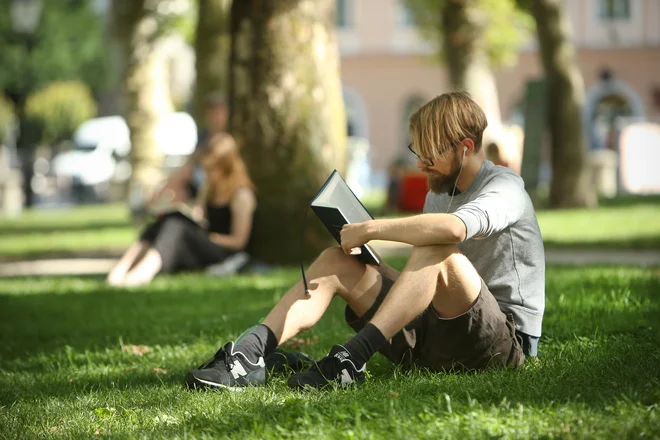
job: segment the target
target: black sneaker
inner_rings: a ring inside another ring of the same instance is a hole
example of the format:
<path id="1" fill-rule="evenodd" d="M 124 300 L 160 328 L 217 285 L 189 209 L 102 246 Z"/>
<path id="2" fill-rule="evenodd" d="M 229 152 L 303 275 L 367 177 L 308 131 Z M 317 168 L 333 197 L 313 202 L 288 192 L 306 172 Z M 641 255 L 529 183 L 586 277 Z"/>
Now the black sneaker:
<path id="1" fill-rule="evenodd" d="M 256 364 L 249 361 L 243 353 L 234 350 L 234 343 L 230 342 L 224 346 L 210 359 L 203 364 L 197 369 L 192 370 L 188 372 L 185 378 L 185 384 L 191 388 L 217 388 L 236 389 L 248 386 L 253 386 L 266 385 L 267 379 L 264 357 L 260 357 Z"/>
<path id="2" fill-rule="evenodd" d="M 297 352 L 288 352 L 277 348 L 272 354 L 268 355 L 265 359 L 265 366 L 268 374 L 275 375 L 282 375 L 288 373 L 298 373 L 308 368 L 315 363 L 314 359 L 305 353 Z"/>
<path id="3" fill-rule="evenodd" d="M 334 345 L 329 354 L 305 372 L 295 374 L 290 377 L 288 381 L 288 385 L 293 388 L 301 388 L 310 387 L 320 389 L 332 384 L 336 384 L 343 387 L 363 382 L 366 376 L 366 363 L 358 368 L 350 357 L 348 352 L 342 345 Z"/>

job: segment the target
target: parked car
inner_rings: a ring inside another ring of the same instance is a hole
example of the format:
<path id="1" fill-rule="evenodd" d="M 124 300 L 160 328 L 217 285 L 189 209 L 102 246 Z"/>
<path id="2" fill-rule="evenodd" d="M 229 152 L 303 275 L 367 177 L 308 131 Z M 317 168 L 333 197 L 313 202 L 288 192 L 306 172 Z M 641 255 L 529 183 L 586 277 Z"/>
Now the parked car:
<path id="1" fill-rule="evenodd" d="M 91 119 L 83 123 L 75 132 L 72 140 L 73 148 L 53 158 L 53 168 L 60 190 L 70 192 L 74 201 L 81 203 L 109 200 L 110 195 L 110 186 L 112 182 L 120 182 L 128 179 L 131 172 L 129 158 L 131 148 L 130 131 L 124 118 L 120 116 L 109 116 Z M 166 115 L 157 126 L 155 135 L 157 143 L 165 158 L 164 167 L 171 168 L 181 164 L 189 154 L 193 152 L 197 143 L 197 127 L 192 117 L 183 111 Z"/>

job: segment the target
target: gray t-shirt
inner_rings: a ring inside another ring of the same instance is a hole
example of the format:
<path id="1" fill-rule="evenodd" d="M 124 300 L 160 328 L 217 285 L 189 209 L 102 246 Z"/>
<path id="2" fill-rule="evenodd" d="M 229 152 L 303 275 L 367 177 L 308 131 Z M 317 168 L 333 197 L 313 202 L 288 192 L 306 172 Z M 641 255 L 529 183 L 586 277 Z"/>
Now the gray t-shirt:
<path id="1" fill-rule="evenodd" d="M 468 257 L 496 299 L 503 312 L 513 314 L 518 331 L 537 337 L 541 336 L 543 314 L 545 305 L 545 258 L 542 238 L 532 203 L 525 189 L 522 178 L 508 168 L 495 165 L 486 159 L 481 167 L 474 181 L 465 192 L 456 194 L 450 206 L 450 195 L 428 192 L 423 213 L 446 213 L 448 209 L 465 223 L 467 230 L 466 240 L 458 245 L 460 251 Z"/>

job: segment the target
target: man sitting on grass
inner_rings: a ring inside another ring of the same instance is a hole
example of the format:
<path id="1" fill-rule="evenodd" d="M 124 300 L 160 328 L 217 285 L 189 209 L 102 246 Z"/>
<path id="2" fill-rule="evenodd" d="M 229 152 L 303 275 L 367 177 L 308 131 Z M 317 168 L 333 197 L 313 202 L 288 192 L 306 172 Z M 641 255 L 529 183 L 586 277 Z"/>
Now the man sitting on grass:
<path id="1" fill-rule="evenodd" d="M 358 333 L 344 344 L 333 346 L 328 355 L 306 371 L 293 374 L 287 383 L 294 388 L 313 387 L 320 388 L 333 383 L 345 385 L 365 380 L 366 362 L 378 351 L 393 362 L 407 366 L 416 365 L 436 371 L 469 370 L 522 365 L 526 356 L 536 356 L 545 302 L 545 269 L 543 244 L 534 209 L 520 177 L 509 169 L 485 160 L 481 149 L 482 135 L 487 124 L 484 112 L 466 93 L 448 93 L 435 98 L 417 111 L 410 119 L 411 150 L 418 160 L 417 166 L 428 175 L 429 187 L 423 214 L 407 218 L 374 220 L 344 226 L 341 232 L 341 247 L 325 250 L 309 269 L 310 293 L 305 294 L 302 282 L 298 282 L 282 298 L 262 323 L 236 345 L 230 342 L 200 368 L 187 373 L 186 382 L 191 387 L 237 387 L 266 384 L 264 360 L 280 344 L 317 323 L 335 295 L 346 301 L 346 321 Z M 409 260 L 401 273 L 384 264 L 378 267 L 366 265 L 353 256 L 361 245 L 376 239 L 407 243 L 413 246 Z"/>

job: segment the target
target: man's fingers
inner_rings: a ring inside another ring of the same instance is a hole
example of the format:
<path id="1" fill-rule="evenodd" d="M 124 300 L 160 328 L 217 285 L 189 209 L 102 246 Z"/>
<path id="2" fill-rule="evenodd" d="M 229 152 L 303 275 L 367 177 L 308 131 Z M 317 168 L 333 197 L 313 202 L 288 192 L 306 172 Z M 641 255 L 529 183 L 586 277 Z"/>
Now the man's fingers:
<path id="1" fill-rule="evenodd" d="M 361 248 L 357 247 L 358 248 L 351 248 L 349 254 L 352 255 L 360 255 L 362 253 Z"/>

